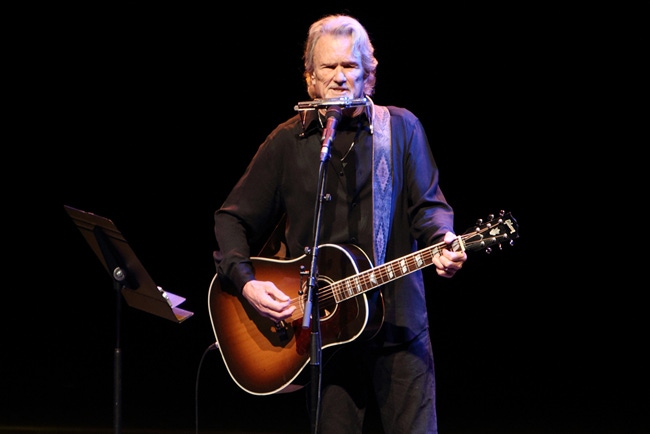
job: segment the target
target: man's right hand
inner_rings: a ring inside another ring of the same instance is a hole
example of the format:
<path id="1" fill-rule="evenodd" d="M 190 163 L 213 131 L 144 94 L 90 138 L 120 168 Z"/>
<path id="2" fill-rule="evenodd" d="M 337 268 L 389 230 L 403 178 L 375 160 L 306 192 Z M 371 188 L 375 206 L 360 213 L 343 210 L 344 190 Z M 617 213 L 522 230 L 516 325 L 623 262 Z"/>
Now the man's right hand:
<path id="1" fill-rule="evenodd" d="M 242 290 L 242 294 L 249 302 L 262 316 L 267 317 L 277 322 L 287 319 L 295 310 L 297 306 L 293 304 L 290 298 L 279 289 L 271 281 L 265 281 L 251 280 L 245 284 Z"/>

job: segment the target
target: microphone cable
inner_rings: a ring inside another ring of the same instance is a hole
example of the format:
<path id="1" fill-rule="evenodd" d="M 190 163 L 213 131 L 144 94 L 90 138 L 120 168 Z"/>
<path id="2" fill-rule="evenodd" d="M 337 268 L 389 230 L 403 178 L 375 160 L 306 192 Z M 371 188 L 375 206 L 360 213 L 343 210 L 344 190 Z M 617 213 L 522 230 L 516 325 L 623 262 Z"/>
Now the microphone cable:
<path id="1" fill-rule="evenodd" d="M 204 351 L 202 355 L 198 366 L 195 385 L 195 433 L 199 434 L 199 402 L 198 404 L 199 396 L 199 382 L 201 367 L 206 356 L 210 351 L 218 349 L 218 343 L 216 342 L 207 347 Z"/>

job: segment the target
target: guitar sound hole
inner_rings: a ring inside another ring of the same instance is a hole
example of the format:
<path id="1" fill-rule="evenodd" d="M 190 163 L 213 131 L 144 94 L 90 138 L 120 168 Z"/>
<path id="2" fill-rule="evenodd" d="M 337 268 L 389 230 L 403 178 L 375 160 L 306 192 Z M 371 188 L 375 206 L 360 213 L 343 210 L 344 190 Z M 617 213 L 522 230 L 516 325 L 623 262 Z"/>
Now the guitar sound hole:
<path id="1" fill-rule="evenodd" d="M 319 314 L 322 322 L 331 317 L 336 313 L 338 306 L 331 291 L 330 286 L 332 284 L 333 280 L 325 276 L 320 276 L 318 282 L 318 292 L 319 296 L 318 300 L 319 304 Z M 308 293 L 307 282 L 303 282 L 300 298 L 301 296 L 301 308 L 304 316 L 305 314 L 305 307 L 307 300 Z"/>

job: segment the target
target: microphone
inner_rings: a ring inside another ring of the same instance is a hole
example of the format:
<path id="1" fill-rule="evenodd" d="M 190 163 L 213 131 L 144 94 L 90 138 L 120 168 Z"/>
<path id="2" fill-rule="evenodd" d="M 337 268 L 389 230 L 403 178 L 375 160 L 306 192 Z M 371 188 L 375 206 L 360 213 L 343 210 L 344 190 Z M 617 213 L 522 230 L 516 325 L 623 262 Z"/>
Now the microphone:
<path id="1" fill-rule="evenodd" d="M 321 139 L 322 147 L 320 157 L 320 161 L 322 162 L 326 161 L 329 157 L 329 149 L 331 144 L 334 139 L 335 135 L 336 127 L 338 123 L 342 116 L 342 108 L 336 105 L 333 105 L 327 109 L 326 114 L 326 118 L 327 122 Z"/>
<path id="2" fill-rule="evenodd" d="M 339 98 L 322 98 L 309 101 L 298 102 L 296 106 L 294 106 L 294 110 L 298 111 L 305 110 L 311 110 L 331 107 L 336 106 L 346 108 L 357 106 L 366 106 L 368 103 L 368 97 L 352 99 L 345 97 L 341 97 Z"/>

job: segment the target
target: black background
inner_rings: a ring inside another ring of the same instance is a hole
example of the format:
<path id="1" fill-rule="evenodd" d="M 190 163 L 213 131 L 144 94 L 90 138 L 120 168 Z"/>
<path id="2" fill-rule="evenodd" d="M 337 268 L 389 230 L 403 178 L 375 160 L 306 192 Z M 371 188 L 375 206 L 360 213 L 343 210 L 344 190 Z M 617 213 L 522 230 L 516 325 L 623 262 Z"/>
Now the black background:
<path id="1" fill-rule="evenodd" d="M 23 68 L 32 86 L 25 86 L 28 130 L 17 142 L 21 157 L 5 160 L 6 167 L 27 162 L 21 176 L 8 180 L 4 206 L 10 218 L 5 227 L 8 254 L 2 364 L 0 425 L 112 427 L 114 416 L 116 299 L 111 279 L 62 207 L 68 205 L 112 219 L 158 285 L 187 299 L 182 307 L 196 314 L 181 325 L 126 306 L 121 311 L 122 411 L 125 428 L 194 428 L 198 412 L 201 430 L 308 431 L 309 421 L 302 392 L 259 397 L 244 393 L 230 378 L 218 351 L 204 352 L 214 341 L 207 305 L 208 288 L 214 275 L 212 217 L 260 144 L 275 125 L 294 114 L 294 104 L 308 99 L 302 77 L 302 46 L 309 24 L 325 13 L 348 12 L 360 19 L 371 35 L 379 62 L 376 104 L 406 106 L 422 120 L 441 171 L 442 187 L 456 212 L 458 233 L 503 208 L 519 221 L 519 240 L 491 254 L 472 253 L 462 272 L 449 281 L 427 273 L 430 318 L 438 381 L 438 408 L 441 432 L 647 432 L 648 393 L 645 366 L 641 306 L 627 283 L 608 274 L 615 263 L 591 260 L 590 253 L 613 248 L 589 241 L 572 212 L 585 203 L 581 179 L 568 181 L 574 168 L 568 156 L 577 132 L 565 130 L 574 124 L 576 89 L 583 74 L 579 54 L 590 49 L 590 34 L 581 28 L 581 16 L 559 9 L 472 7 L 388 10 L 338 6 L 247 10 L 243 4 L 236 13 L 210 9 L 171 8 L 56 11 L 37 14 L 44 27 L 23 35 L 30 44 L 23 57 L 35 68 Z"/>

